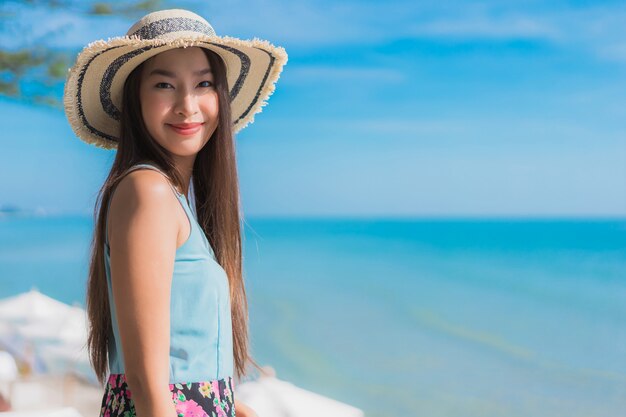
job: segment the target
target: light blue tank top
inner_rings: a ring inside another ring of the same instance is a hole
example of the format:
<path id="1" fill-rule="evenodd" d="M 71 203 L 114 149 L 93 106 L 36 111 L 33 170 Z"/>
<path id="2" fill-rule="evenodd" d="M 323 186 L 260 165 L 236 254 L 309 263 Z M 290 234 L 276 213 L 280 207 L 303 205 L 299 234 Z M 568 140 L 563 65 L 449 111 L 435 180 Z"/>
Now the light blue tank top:
<path id="1" fill-rule="evenodd" d="M 197 221 L 184 194 L 179 193 L 170 182 L 171 187 L 186 213 L 191 226 L 190 236 L 176 251 L 171 290 L 170 315 L 170 366 L 169 383 L 209 381 L 233 376 L 233 368 L 234 364 L 229 284 L 227 275 L 216 259 L 214 253 L 204 232 Z M 104 256 L 113 334 L 108 346 L 109 360 L 109 370 L 111 374 L 125 373 L 124 359 L 119 334 L 115 304 L 113 300 L 110 267 L 110 253 L 107 233 L 105 235 L 105 243 Z M 136 164 L 127 170 L 126 173 L 142 167 L 153 169 L 165 174 L 156 167 L 148 164 Z"/>

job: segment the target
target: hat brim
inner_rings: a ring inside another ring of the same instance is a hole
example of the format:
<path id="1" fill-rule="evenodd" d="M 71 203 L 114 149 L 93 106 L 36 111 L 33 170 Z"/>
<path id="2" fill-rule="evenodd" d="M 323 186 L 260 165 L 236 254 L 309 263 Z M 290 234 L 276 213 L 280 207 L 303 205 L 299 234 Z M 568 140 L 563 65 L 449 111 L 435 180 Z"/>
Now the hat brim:
<path id="1" fill-rule="evenodd" d="M 64 92 L 64 106 L 67 117 L 73 130 L 79 138 L 86 142 L 105 149 L 116 149 L 120 130 L 120 114 L 123 86 L 128 75 L 143 62 L 159 53 L 175 48 L 196 46 L 208 49 L 218 54 L 224 60 L 231 105 L 231 114 L 235 133 L 254 121 L 254 115 L 260 112 L 275 88 L 275 84 L 287 60 L 287 55 L 284 49 L 259 39 L 246 40 L 225 36 L 192 36 L 169 40 L 157 39 L 143 40 L 136 37 L 122 37 L 94 42 L 86 46 L 78 56 L 75 64 L 69 71 Z"/>

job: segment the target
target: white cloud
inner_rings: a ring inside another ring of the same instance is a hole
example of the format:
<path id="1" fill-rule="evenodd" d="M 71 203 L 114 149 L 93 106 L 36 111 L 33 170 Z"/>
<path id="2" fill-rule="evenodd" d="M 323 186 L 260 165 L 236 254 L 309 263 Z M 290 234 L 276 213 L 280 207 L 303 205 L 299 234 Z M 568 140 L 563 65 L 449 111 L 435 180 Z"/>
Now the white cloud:
<path id="1" fill-rule="evenodd" d="M 610 61 L 614 61 L 619 62 L 626 63 L 626 42 L 621 43 L 617 42 L 612 44 L 611 44 L 598 48 L 598 54 L 603 58 Z"/>
<path id="2" fill-rule="evenodd" d="M 469 2 L 411 1 L 400 0 L 384 3 L 364 1 L 331 2 L 304 0 L 298 1 L 236 0 L 217 3 L 192 1 L 181 2 L 180 7 L 188 7 L 206 17 L 214 26 L 218 34 L 249 38 L 258 37 L 288 48 L 321 50 L 330 46 L 363 45 L 377 45 L 398 40 L 416 38 L 436 41 L 442 39 L 457 41 L 490 40 L 536 40 L 554 44 L 559 47 L 582 51 L 599 59 L 617 62 L 625 62 L 626 34 L 623 28 L 626 17 L 626 4 L 554 5 L 549 2 L 524 4 L 495 1 Z M 131 24 L 132 20 L 116 17 L 80 16 L 78 12 L 34 6 L 19 9 L 16 17 L 0 30 L 0 40 L 5 47 L 18 43 L 38 43 L 43 35 L 52 46 L 79 47 L 92 40 L 122 35 Z"/>
<path id="3" fill-rule="evenodd" d="M 559 36 L 558 30 L 547 22 L 543 22 L 536 18 L 528 16 L 514 16 L 492 17 L 484 16 L 452 18 L 416 23 L 410 30 L 411 35 L 418 37 L 450 37 L 472 39 L 478 38 L 495 39 L 553 39 Z"/>
<path id="4" fill-rule="evenodd" d="M 205 6 L 214 9 L 212 15 L 221 30 L 217 32 L 264 37 L 270 40 L 290 47 L 323 49 L 328 46 L 353 45 L 373 45 L 405 39 L 446 40 L 469 42 L 473 41 L 530 40 L 542 41 L 563 48 L 577 50 L 603 60 L 624 62 L 626 53 L 626 33 L 623 29 L 626 18 L 626 4 L 587 4 L 580 6 L 533 2 L 525 4 L 496 1 L 471 2 L 461 1 L 444 2 L 436 1 L 394 1 L 385 3 L 356 1 L 327 3 L 303 0 L 298 2 L 284 1 L 233 1 L 215 6 Z"/>
<path id="5" fill-rule="evenodd" d="M 303 81 L 309 81 L 324 82 L 325 80 L 342 81 L 356 81 L 390 82 L 392 83 L 405 81 L 405 76 L 401 71 L 391 68 L 363 67 L 344 67 L 324 65 L 301 65 L 290 68 L 288 76 L 285 77 L 285 83 L 299 83 Z"/>
<path id="6" fill-rule="evenodd" d="M 6 25 L 0 30 L 0 41 L 4 48 L 15 48 L 37 46 L 44 46 L 75 49 L 80 48 L 90 42 L 95 40 L 124 35 L 130 25 L 130 20 L 117 16 L 98 16 L 94 15 L 84 16 L 80 11 L 69 9 L 55 8 L 51 9 L 43 6 L 31 6 L 27 7 L 12 7 L 9 12 L 16 17 L 2 22 Z"/>

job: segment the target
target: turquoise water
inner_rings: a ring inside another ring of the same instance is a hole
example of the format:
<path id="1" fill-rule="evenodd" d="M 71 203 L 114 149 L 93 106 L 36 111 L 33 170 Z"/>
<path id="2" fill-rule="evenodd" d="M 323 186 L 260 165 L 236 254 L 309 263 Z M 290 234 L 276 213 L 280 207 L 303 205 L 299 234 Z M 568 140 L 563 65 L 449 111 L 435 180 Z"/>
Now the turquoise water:
<path id="1" fill-rule="evenodd" d="M 303 387 L 362 408 L 368 416 L 623 416 L 626 408 L 626 220 L 418 220 L 412 221 L 247 219 L 244 266 L 249 299 L 252 349 L 258 363 L 272 365 L 280 377 Z M 86 265 L 92 223 L 89 217 L 0 218 L 0 298 L 36 288 L 62 301 L 84 305 Z"/>

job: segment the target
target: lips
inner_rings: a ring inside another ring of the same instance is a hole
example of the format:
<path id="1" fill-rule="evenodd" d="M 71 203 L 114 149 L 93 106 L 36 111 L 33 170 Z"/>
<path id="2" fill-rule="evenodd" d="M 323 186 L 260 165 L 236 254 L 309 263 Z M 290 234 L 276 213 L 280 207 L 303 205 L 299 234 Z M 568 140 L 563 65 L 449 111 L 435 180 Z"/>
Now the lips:
<path id="1" fill-rule="evenodd" d="M 183 135 L 191 135 L 197 133 L 202 127 L 203 123 L 198 122 L 194 123 L 188 123 L 166 124 L 177 133 Z"/>

